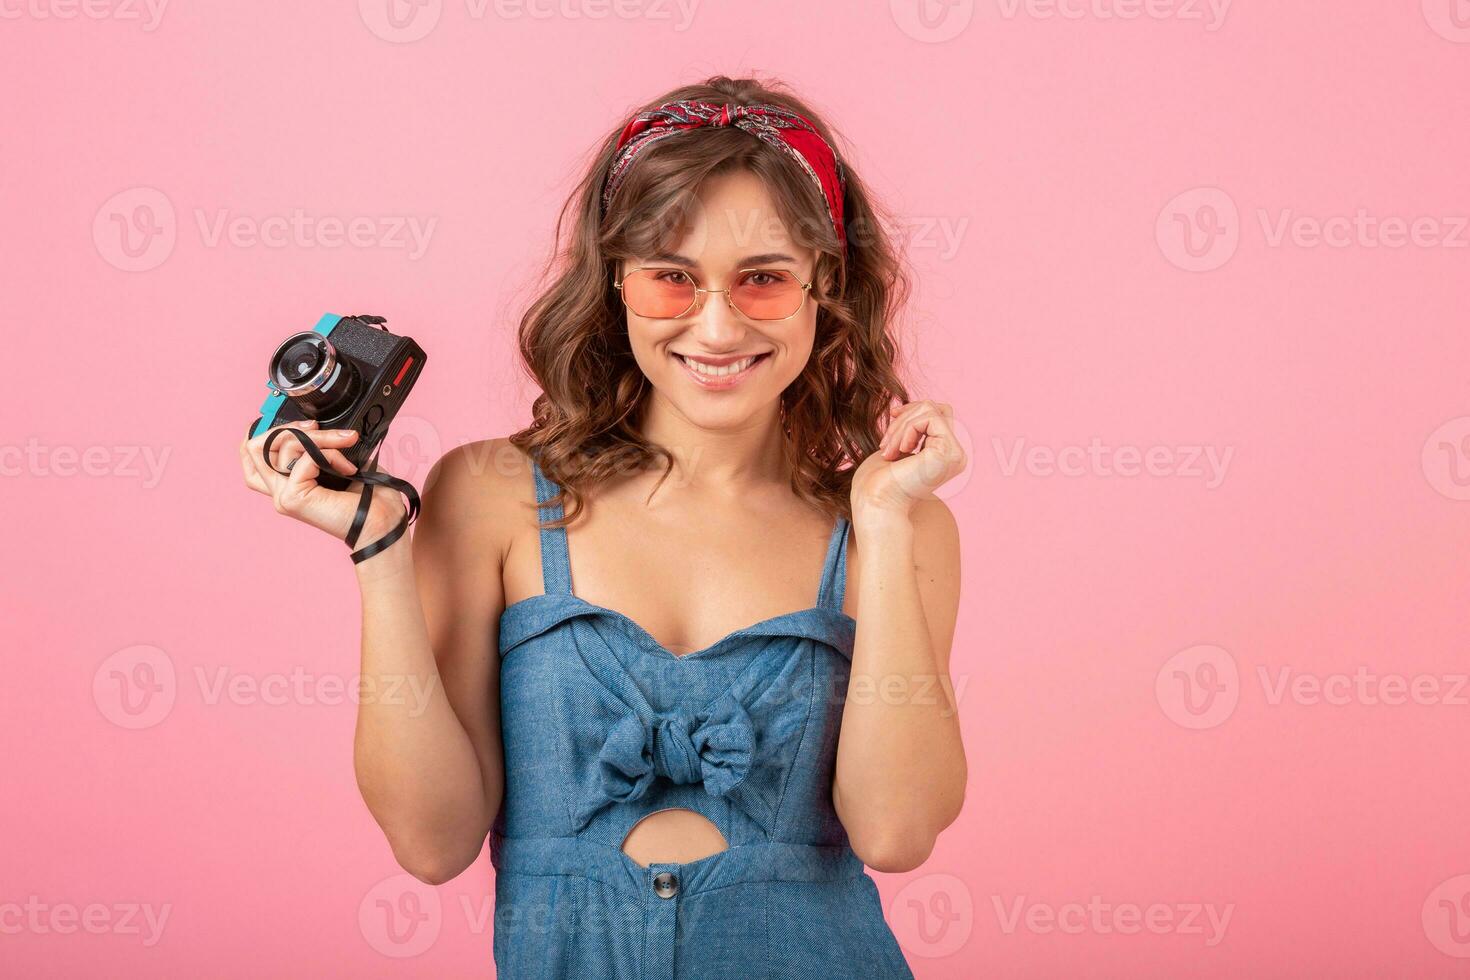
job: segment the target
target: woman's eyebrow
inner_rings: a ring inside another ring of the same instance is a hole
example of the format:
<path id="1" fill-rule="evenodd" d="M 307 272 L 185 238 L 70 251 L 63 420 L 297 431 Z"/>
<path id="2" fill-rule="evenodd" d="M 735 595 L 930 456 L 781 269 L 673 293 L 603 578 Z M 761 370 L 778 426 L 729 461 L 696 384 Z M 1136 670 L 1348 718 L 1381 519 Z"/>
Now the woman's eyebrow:
<path id="1" fill-rule="evenodd" d="M 676 253 L 666 252 L 657 252 L 647 256 L 647 261 L 656 262 L 665 262 L 686 267 L 695 267 L 699 264 L 695 260 Z"/>
<path id="2" fill-rule="evenodd" d="M 736 265 L 743 267 L 782 262 L 794 263 L 796 258 L 784 253 L 765 253 L 742 258 Z M 664 262 L 689 268 L 698 267 L 698 261 L 677 253 L 667 252 L 657 252 L 647 257 L 647 261 L 656 262 Z"/>

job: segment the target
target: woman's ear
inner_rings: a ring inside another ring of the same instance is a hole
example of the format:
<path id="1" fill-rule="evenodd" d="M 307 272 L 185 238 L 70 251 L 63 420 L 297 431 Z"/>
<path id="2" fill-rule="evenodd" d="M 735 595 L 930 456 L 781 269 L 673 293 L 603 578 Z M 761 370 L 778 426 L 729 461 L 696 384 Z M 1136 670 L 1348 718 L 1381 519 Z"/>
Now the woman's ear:
<path id="1" fill-rule="evenodd" d="M 831 298 L 836 296 L 840 288 L 837 276 L 837 262 L 825 253 L 818 253 L 814 276 L 814 290 L 820 298 Z"/>

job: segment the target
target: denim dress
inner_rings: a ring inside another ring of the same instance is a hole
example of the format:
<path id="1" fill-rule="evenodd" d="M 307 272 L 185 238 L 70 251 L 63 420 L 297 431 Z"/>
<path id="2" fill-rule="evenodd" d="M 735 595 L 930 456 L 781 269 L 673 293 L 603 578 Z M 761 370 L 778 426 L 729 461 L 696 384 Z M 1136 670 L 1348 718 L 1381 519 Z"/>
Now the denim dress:
<path id="1" fill-rule="evenodd" d="M 729 978 L 886 980 L 913 976 L 886 921 L 875 884 L 852 849 L 831 801 L 835 756 L 856 626 L 842 610 L 849 524 L 839 517 L 833 530 L 813 607 L 757 622 L 693 653 L 675 655 L 625 615 L 573 595 L 565 528 L 540 530 L 544 593 L 509 605 L 499 622 L 500 688 L 505 771 L 505 799 L 489 836 L 496 893 L 493 952 L 498 977 L 603 980 L 725 980 Z M 637 863 L 620 849 L 633 824 L 654 811 L 675 807 L 693 810 L 716 824 L 729 848 L 692 862 Z M 560 518 L 563 508 L 546 503 L 559 489 L 533 461 L 537 499 L 542 517 Z"/>

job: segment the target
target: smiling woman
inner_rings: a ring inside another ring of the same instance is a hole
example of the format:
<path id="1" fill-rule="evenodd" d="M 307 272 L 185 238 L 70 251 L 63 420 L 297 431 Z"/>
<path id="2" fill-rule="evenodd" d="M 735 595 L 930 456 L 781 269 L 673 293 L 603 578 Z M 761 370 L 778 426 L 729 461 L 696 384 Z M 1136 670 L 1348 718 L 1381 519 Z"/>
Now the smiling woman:
<path id="1" fill-rule="evenodd" d="M 521 321 L 518 346 L 541 391 L 524 430 L 450 451 L 429 474 L 411 552 L 395 545 L 356 565 L 364 596 L 363 670 L 442 680 L 413 717 L 389 704 L 362 704 L 356 741 L 359 788 L 401 865 L 425 882 L 443 882 L 470 866 L 489 837 L 496 892 L 494 955 L 498 977 L 677 978 L 911 978 L 865 865 L 884 872 L 919 867 L 962 804 L 966 770 L 947 665 L 958 603 L 958 532 L 934 490 L 964 467 L 947 406 L 909 399 L 896 373 L 891 327 L 907 285 L 859 178 L 836 154 L 828 128 L 800 101 L 771 86 L 722 78 L 668 93 L 612 132 L 568 205 L 575 213 L 545 289 Z M 284 511 L 335 529 L 357 504 L 313 485 L 315 466 L 288 445 L 276 461 L 290 481 L 257 460 L 258 482 Z M 846 698 L 851 681 L 892 689 L 891 679 L 943 697 Z M 400 522 L 399 502 L 377 497 L 363 533 L 376 537 Z"/>
<path id="2" fill-rule="evenodd" d="M 737 171 L 709 178 L 698 191 L 696 217 L 683 229 L 686 237 L 700 244 L 699 258 L 666 251 L 620 263 L 624 268 L 617 286 L 628 311 L 627 333 L 631 351 L 642 374 L 653 383 L 654 398 L 665 397 L 686 417 L 714 426 L 726 420 L 766 415 L 773 425 L 783 391 L 800 376 L 810 359 L 815 332 L 815 309 L 807 300 L 815 258 L 814 249 L 795 247 L 774 203 L 762 182 L 749 172 Z M 727 396 L 716 401 L 690 396 L 689 382 L 700 392 L 721 392 Z M 748 234 L 745 221 L 728 220 L 731 215 L 751 216 L 756 232 Z M 727 283 L 700 287 L 700 281 Z"/>

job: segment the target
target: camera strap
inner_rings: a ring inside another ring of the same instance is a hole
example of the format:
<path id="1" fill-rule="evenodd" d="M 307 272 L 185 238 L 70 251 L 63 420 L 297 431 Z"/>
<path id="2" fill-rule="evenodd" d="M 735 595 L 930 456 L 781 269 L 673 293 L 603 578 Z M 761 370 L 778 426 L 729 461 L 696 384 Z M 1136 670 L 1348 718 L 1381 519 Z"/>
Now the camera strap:
<path id="1" fill-rule="evenodd" d="M 269 454 L 272 443 L 281 435 L 288 432 L 294 435 L 302 445 L 303 450 L 321 469 L 315 481 L 326 489 L 344 491 L 357 482 L 364 486 L 345 544 L 350 548 L 355 547 L 367 518 L 375 485 L 402 493 L 407 500 L 408 511 L 395 528 L 377 541 L 353 552 L 350 557 L 354 563 L 359 563 L 381 552 L 396 542 L 417 519 L 420 508 L 420 498 L 415 488 L 409 482 L 375 470 L 380 444 L 366 464 L 350 477 L 337 473 L 322 452 L 303 430 L 287 427 L 272 430 L 261 447 L 268 466 L 281 475 L 289 476 L 290 471 L 277 469 L 271 461 Z"/>

